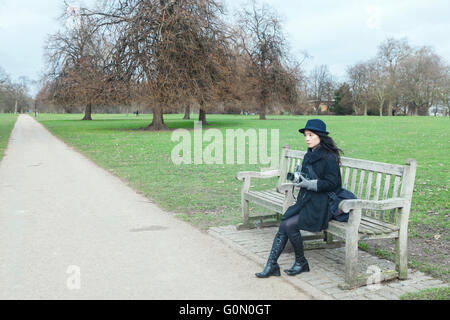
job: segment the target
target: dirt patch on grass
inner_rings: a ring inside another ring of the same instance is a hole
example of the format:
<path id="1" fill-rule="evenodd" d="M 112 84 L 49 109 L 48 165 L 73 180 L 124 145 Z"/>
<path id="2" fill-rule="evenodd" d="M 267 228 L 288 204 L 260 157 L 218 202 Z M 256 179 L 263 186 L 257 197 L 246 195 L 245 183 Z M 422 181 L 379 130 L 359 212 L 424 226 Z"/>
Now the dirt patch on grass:
<path id="1" fill-rule="evenodd" d="M 408 239 L 408 267 L 414 270 L 419 270 L 434 277 L 438 278 L 448 283 L 450 276 L 449 244 L 449 234 L 448 230 L 441 228 L 437 228 L 433 226 L 421 225 L 414 228 L 417 235 Z M 361 241 L 369 246 L 365 250 L 372 254 L 394 261 L 395 249 L 395 241 L 392 239 L 382 239 L 378 240 L 371 240 Z"/>

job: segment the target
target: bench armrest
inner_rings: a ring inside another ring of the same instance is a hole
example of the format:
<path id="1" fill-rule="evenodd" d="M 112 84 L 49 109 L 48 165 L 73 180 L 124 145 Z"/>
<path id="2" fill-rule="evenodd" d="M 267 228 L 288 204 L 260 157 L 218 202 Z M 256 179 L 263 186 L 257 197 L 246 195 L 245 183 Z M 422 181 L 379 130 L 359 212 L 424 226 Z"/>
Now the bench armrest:
<path id="1" fill-rule="evenodd" d="M 280 172 L 279 168 L 274 170 L 262 171 L 259 172 L 255 171 L 242 171 L 237 173 L 236 175 L 236 179 L 241 180 L 245 179 L 246 178 L 271 178 L 275 177 L 280 176 Z"/>
<path id="2" fill-rule="evenodd" d="M 396 208 L 400 208 L 404 207 L 407 200 L 403 198 L 390 198 L 392 199 L 380 200 L 365 200 L 357 199 L 345 200 L 341 201 L 339 205 L 339 209 L 345 212 L 349 212 L 350 210 L 357 209 L 362 209 L 383 210 L 387 210 Z"/>

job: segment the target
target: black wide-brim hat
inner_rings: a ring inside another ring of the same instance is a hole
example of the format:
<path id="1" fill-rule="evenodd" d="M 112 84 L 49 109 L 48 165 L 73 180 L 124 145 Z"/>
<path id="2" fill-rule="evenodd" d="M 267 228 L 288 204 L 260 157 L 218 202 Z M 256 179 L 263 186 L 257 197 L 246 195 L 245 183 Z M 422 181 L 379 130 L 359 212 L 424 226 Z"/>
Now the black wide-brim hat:
<path id="1" fill-rule="evenodd" d="M 305 127 L 301 129 L 299 129 L 299 133 L 300 131 L 303 135 L 305 130 L 309 130 L 314 132 L 325 133 L 323 134 L 328 134 L 330 133 L 326 131 L 326 123 L 319 119 L 310 119 L 312 120 L 308 120 Z"/>

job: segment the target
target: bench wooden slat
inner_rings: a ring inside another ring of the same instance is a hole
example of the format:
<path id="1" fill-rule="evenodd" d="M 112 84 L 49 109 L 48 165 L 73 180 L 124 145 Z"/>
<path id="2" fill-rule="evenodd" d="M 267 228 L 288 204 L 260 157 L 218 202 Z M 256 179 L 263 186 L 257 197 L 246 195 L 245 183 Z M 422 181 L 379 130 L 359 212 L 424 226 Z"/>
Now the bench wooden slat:
<path id="1" fill-rule="evenodd" d="M 381 173 L 377 173 L 375 185 L 374 191 L 374 195 L 372 199 L 373 200 L 379 200 L 380 191 L 381 185 L 381 181 L 382 175 Z M 371 217 L 375 217 L 376 213 L 377 212 L 373 210 L 369 210 L 367 215 L 370 215 Z"/>
<path id="2" fill-rule="evenodd" d="M 271 201 L 275 203 L 283 203 L 284 199 L 284 198 L 276 196 L 276 195 L 267 191 L 257 191 L 253 190 L 248 192 L 258 196 Z"/>
<path id="3" fill-rule="evenodd" d="M 293 158 L 298 158 L 303 159 L 303 158 L 306 153 L 306 151 L 302 151 L 298 150 L 288 149 L 287 154 L 286 152 L 286 157 Z"/>
<path id="4" fill-rule="evenodd" d="M 367 228 L 365 225 L 361 224 L 358 229 L 358 232 L 361 233 L 370 235 L 383 234 L 380 232 L 381 233 L 376 232 L 372 229 L 371 228 Z"/>
<path id="5" fill-rule="evenodd" d="M 258 194 L 253 191 L 249 191 L 249 192 L 244 194 L 244 199 L 252 202 L 265 207 L 278 213 L 282 213 L 283 209 L 282 204 L 280 201 L 269 199 Z"/>
<path id="6" fill-rule="evenodd" d="M 361 170 L 360 177 L 359 185 L 358 188 L 358 192 L 356 196 L 359 198 L 361 198 L 363 190 L 365 174 L 365 170 Z"/>
<path id="7" fill-rule="evenodd" d="M 337 235 L 338 236 L 345 238 L 346 232 L 346 230 L 348 226 L 346 222 L 341 222 L 334 220 L 329 221 L 329 222 L 327 231 Z M 360 233 L 364 234 L 375 235 L 375 232 L 363 225 L 360 225 L 358 231 Z"/>
<path id="8" fill-rule="evenodd" d="M 373 219 L 369 217 L 364 217 L 361 219 L 369 222 L 371 222 L 370 223 L 378 225 L 384 228 L 384 229 L 388 229 L 392 231 L 398 231 L 399 229 L 399 227 L 395 225 L 383 222 L 377 219 Z"/>
<path id="9" fill-rule="evenodd" d="M 371 222 L 365 219 L 362 219 L 361 222 L 361 226 L 372 231 L 376 234 L 381 234 L 390 233 L 394 230 L 389 229 L 391 228 L 386 228 L 382 226 Z"/>
<path id="10" fill-rule="evenodd" d="M 380 191 L 381 187 L 382 174 L 381 173 L 377 173 L 376 182 L 375 186 L 374 195 L 372 200 L 379 200 Z"/>
<path id="11" fill-rule="evenodd" d="M 388 199 L 390 189 L 390 185 L 391 175 L 387 175 L 389 174 L 385 175 L 385 182 L 383 190 L 383 194 L 382 198 L 383 200 Z M 382 214 L 382 219 L 385 220 L 386 220 L 387 217 L 390 218 L 390 210 L 385 210 Z"/>
<path id="12" fill-rule="evenodd" d="M 341 157 L 341 162 L 343 167 L 349 167 L 366 170 L 379 172 L 393 175 L 398 176 L 402 176 L 404 169 L 402 165 L 390 164 L 385 163 L 366 160 L 358 159 L 353 158 Z M 306 151 L 288 149 L 286 153 L 285 157 L 290 158 L 302 159 L 306 153 Z"/>
<path id="13" fill-rule="evenodd" d="M 341 162 L 343 166 L 346 166 L 359 169 L 374 171 L 382 173 L 394 175 L 398 176 L 402 176 L 404 168 L 400 165 L 390 164 L 384 163 L 365 160 L 356 159 L 352 158 L 341 157 Z"/>
<path id="14" fill-rule="evenodd" d="M 394 184 L 392 197 L 398 197 L 399 195 L 401 178 L 398 176 L 396 176 L 394 180 Z M 390 209 L 390 221 L 394 223 L 396 223 L 396 209 L 392 209 L 391 211 Z"/>
<path id="15" fill-rule="evenodd" d="M 366 200 L 370 200 L 371 190 L 372 192 L 372 185 L 373 173 L 371 170 L 368 175 L 368 179 L 366 185 L 366 190 L 364 198 Z"/>
<path id="16" fill-rule="evenodd" d="M 346 171 L 345 169 L 344 185 L 343 183 L 345 189 L 348 189 L 348 183 L 350 172 L 351 169 L 349 167 L 345 167 Z"/>
<path id="17" fill-rule="evenodd" d="M 355 168 L 351 169 L 353 170 L 351 186 L 350 191 L 353 193 L 355 193 L 356 183 L 358 171 L 359 170 Z"/>
<path id="18" fill-rule="evenodd" d="M 386 175 L 385 178 L 385 184 L 384 186 L 382 199 L 385 200 L 383 199 L 388 199 L 388 196 L 390 187 L 390 183 L 391 175 Z"/>
<path id="19" fill-rule="evenodd" d="M 258 191 L 261 195 L 266 197 L 270 199 L 272 199 L 283 202 L 284 200 L 284 195 L 279 193 L 275 190 L 265 190 L 263 191 Z"/>

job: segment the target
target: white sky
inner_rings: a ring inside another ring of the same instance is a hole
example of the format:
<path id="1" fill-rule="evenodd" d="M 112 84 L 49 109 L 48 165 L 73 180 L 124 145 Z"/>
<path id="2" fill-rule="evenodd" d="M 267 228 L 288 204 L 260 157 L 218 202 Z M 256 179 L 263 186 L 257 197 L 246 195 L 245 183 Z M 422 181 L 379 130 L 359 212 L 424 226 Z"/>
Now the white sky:
<path id="1" fill-rule="evenodd" d="M 283 19 L 286 33 L 289 40 L 292 54 L 299 55 L 303 50 L 313 57 L 305 65 L 306 70 L 310 70 L 316 65 L 326 64 L 339 80 L 345 80 L 346 67 L 373 57 L 379 44 L 388 37 L 400 38 L 407 37 L 411 45 L 418 46 L 427 45 L 432 46 L 443 59 L 450 63 L 450 1 L 445 0 L 297 0 L 265 0 Z M 57 18 L 62 12 L 63 0 L 0 0 L 0 66 L 15 79 L 23 75 L 36 81 L 44 67 L 43 48 L 46 36 L 59 28 Z M 224 0 L 230 8 L 238 8 L 247 1 L 239 0 Z M 85 0 L 84 3 L 93 3 L 95 0 Z M 78 3 L 79 1 L 69 1 L 69 3 Z"/>

